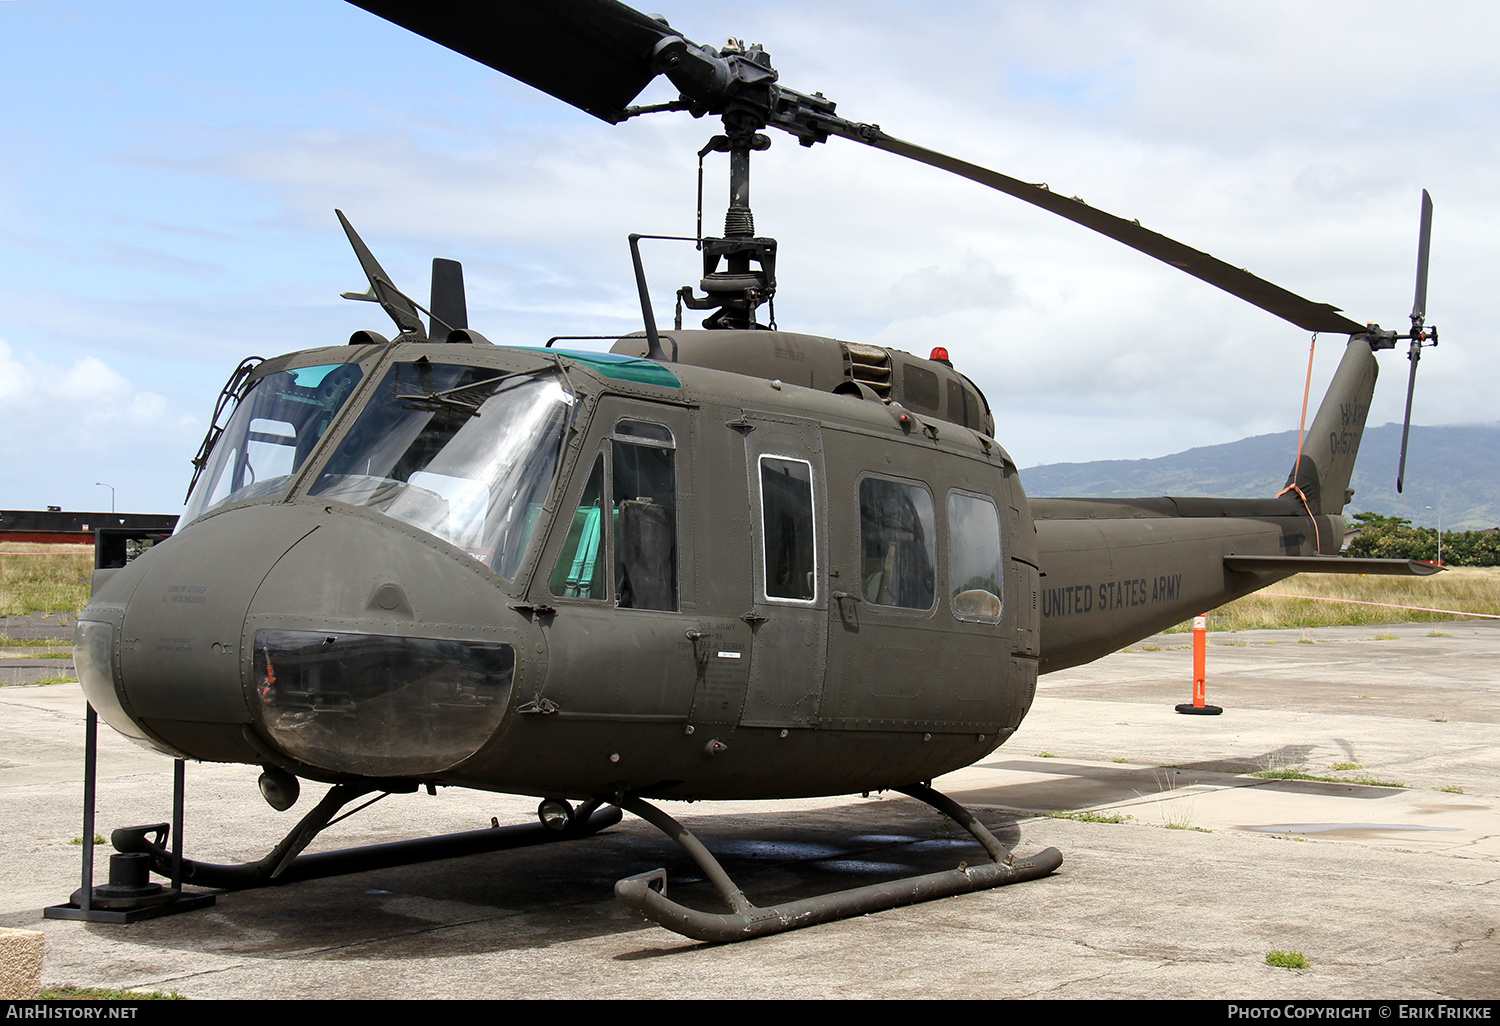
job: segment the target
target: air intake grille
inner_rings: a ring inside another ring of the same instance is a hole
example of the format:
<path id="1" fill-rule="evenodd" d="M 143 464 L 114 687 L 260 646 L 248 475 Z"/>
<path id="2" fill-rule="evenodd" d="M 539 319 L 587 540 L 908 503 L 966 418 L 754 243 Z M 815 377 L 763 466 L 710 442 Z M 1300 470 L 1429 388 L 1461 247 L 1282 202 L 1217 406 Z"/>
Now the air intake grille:
<path id="1" fill-rule="evenodd" d="M 889 353 L 881 347 L 856 343 L 842 343 L 844 352 L 846 377 L 865 384 L 883 399 L 889 397 L 892 385 L 892 368 Z"/>

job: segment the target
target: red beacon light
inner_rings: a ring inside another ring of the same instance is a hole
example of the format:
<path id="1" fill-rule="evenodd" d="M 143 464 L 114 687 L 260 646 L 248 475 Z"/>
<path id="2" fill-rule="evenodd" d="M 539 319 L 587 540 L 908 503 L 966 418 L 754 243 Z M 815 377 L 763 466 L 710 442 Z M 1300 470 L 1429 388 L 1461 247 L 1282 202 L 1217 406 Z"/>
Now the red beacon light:
<path id="1" fill-rule="evenodd" d="M 948 352 L 945 347 L 938 346 L 932 349 L 929 359 L 932 361 L 939 362 L 951 368 L 952 364 L 950 361 Z"/>

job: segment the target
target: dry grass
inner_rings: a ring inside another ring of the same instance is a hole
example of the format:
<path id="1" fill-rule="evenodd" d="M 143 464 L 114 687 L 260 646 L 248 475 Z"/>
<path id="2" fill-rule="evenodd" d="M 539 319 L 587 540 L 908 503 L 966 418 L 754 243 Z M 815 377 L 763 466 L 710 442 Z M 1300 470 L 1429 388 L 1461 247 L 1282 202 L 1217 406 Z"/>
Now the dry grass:
<path id="1" fill-rule="evenodd" d="M 53 648 L 65 646 L 71 648 L 72 642 L 71 638 L 66 639 L 53 637 L 29 639 L 25 638 L 16 638 L 4 633 L 0 633 L 0 650 L 14 649 L 23 650 L 38 648 Z M 34 656 L 38 658 L 47 658 L 52 656 L 46 653 Z"/>
<path id="2" fill-rule="evenodd" d="M 93 547 L 89 545 L 49 545 L 30 543 L 0 543 L 0 613 L 1 617 L 37 612 L 77 612 L 88 602 L 93 564 Z"/>
<path id="3" fill-rule="evenodd" d="M 1209 613 L 1208 627 L 1212 631 L 1297 628 L 1454 620 L 1452 613 L 1435 613 L 1318 599 L 1339 599 L 1500 615 L 1500 568 L 1455 568 L 1434 577 L 1416 578 L 1361 575 L 1301 574 L 1268 587 L 1267 591 L 1310 598 L 1270 597 L 1258 592 Z M 1188 621 L 1171 630 L 1191 631 L 1192 623 Z"/>

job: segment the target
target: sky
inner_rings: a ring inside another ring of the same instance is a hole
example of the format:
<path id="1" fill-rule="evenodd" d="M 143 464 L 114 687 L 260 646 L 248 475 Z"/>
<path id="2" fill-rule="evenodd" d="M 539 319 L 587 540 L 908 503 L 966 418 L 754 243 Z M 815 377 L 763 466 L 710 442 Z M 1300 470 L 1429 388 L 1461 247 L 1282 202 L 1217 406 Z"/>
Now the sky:
<path id="1" fill-rule="evenodd" d="M 639 330 L 627 233 L 693 234 L 698 150 L 719 125 L 668 113 L 611 126 L 339 0 L 0 0 L 0 128 L 0 509 L 45 508 L 177 513 L 217 392 L 240 359 L 341 343 L 358 328 L 395 332 L 379 308 L 337 298 L 366 284 L 332 211 L 344 209 L 399 286 L 424 298 L 432 256 L 464 262 L 471 325 L 499 344 L 537 345 L 550 336 Z M 1499 239 L 1500 4 L 1356 2 L 881 2 L 653 0 L 680 33 L 710 46 L 730 35 L 765 45 L 788 87 L 833 98 L 841 116 L 1090 202 L 1367 321 L 1404 330 L 1411 309 L 1420 189 L 1436 202 L 1428 311 L 1442 342 L 1421 361 L 1413 418 L 1419 424 L 1496 422 L 1500 334 L 1482 325 Z M 808 150 L 778 131 L 751 171 L 758 232 L 779 238 L 778 326 L 926 354 L 938 344 L 989 396 L 998 437 L 1019 465 L 1149 457 L 1297 426 L 1308 357 L 1308 333 L 1078 226 L 963 180 L 840 139 Z M 693 249 L 660 242 L 645 251 L 658 319 L 669 324 L 674 289 L 697 279 Z M 1403 351 L 1386 353 L 1369 423 L 1401 420 L 1407 364 Z M 711 155 L 706 172 L 705 225 L 719 223 L 726 197 L 724 156 Z M 1346 339 L 1323 335 L 1315 347 L 1314 405 Z M 660 82 L 640 102 L 670 98 Z"/>

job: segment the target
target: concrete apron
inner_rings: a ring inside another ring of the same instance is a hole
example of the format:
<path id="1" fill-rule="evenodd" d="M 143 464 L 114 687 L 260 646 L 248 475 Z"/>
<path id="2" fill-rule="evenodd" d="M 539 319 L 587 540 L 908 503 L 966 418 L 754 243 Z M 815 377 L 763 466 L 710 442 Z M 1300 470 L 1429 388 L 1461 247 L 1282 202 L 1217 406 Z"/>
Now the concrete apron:
<path id="1" fill-rule="evenodd" d="M 1441 997 L 1500 996 L 1500 815 L 1499 629 L 1459 624 L 1415 627 L 1255 633 L 1223 638 L 1209 651 L 1208 701 L 1226 707 L 1222 717 L 1180 717 L 1171 707 L 1191 696 L 1189 639 L 1171 634 L 1092 665 L 1044 677 L 1035 706 L 1016 738 L 984 763 L 937 781 L 1022 853 L 1056 844 L 1066 861 L 1050 878 L 735 945 L 700 946 L 637 919 L 612 901 L 613 879 L 665 865 L 674 897 L 706 909 L 719 908 L 676 846 L 634 818 L 592 840 L 223 895 L 215 909 L 123 928 L 40 920 L 40 907 L 62 901 L 77 886 L 82 702 L 76 685 L 0 688 L 0 795 L 10 828 L 0 836 L 8 886 L 0 900 L 0 925 L 45 931 L 44 982 L 175 990 L 194 997 Z M 978 849 L 924 806 L 891 794 L 801 801 L 666 806 L 717 851 L 754 900 L 780 900 L 979 858 Z M 189 766 L 187 851 L 210 862 L 259 858 L 309 805 L 312 787 L 292 813 L 273 814 L 256 795 L 253 767 Z M 531 819 L 535 800 L 457 791 L 393 797 L 335 827 L 322 849 Z M 170 818 L 170 763 L 103 730 L 98 831 Z M 1245 772 L 1269 768 L 1406 783 L 1407 788 L 1257 778 Z M 1312 966 L 1296 973 L 1264 964 L 1270 948 L 1303 950 Z"/>

